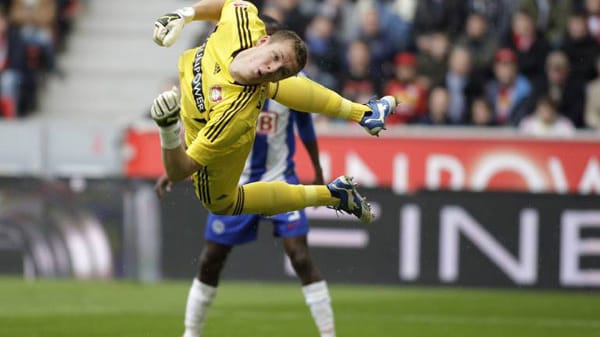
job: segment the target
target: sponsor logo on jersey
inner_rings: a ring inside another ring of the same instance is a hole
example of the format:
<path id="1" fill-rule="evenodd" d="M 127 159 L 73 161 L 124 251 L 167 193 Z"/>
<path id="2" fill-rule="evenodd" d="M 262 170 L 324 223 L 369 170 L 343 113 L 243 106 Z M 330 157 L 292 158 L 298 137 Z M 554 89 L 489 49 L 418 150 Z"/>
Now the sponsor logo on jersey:
<path id="1" fill-rule="evenodd" d="M 193 64 L 193 74 L 194 76 L 192 82 L 192 92 L 197 109 L 201 112 L 205 112 L 206 110 L 205 99 L 202 90 L 202 74 L 201 63 L 204 52 L 206 46 L 205 42 L 198 50 L 195 56 Z"/>
<path id="2" fill-rule="evenodd" d="M 210 92 L 211 101 L 217 103 L 222 101 L 222 87 L 217 85 L 218 86 L 215 86 L 211 87 Z"/>
<path id="3" fill-rule="evenodd" d="M 257 124 L 256 133 L 263 135 L 272 135 L 277 133 L 278 127 L 278 117 L 279 117 L 277 113 L 272 111 L 262 111 L 259 115 L 257 119 Z"/>

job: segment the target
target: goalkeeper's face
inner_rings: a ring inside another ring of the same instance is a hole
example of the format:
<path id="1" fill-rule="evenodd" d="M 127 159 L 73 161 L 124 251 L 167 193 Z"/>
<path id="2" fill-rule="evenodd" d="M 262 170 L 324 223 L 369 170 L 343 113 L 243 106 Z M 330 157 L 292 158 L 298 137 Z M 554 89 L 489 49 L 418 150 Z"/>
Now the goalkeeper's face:
<path id="1" fill-rule="evenodd" d="M 269 82 L 276 82 L 291 76 L 297 73 L 301 70 L 297 62 L 293 44 L 289 41 L 283 40 L 273 41 L 269 42 L 269 36 L 265 36 L 259 40 L 256 46 L 241 52 L 235 57 L 230 66 L 230 72 L 236 81 L 242 84 L 257 84 Z"/>

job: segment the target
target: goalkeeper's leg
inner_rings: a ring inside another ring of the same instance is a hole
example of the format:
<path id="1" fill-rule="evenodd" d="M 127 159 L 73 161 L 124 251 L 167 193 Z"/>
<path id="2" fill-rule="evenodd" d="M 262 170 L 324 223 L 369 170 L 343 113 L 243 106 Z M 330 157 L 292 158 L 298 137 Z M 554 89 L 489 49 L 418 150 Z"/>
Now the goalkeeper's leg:
<path id="1" fill-rule="evenodd" d="M 335 92 L 305 77 L 299 76 L 292 76 L 276 83 L 271 84 L 270 90 L 271 98 L 292 109 L 305 112 L 312 112 L 326 115 L 332 117 L 337 117 L 354 121 L 359 123 L 366 112 L 371 110 L 368 106 L 362 104 L 356 103 L 344 98 Z"/>
<path id="2" fill-rule="evenodd" d="M 372 214 L 370 206 L 357 190 L 350 177 L 340 177 L 327 185 L 294 185 L 281 182 L 256 182 L 237 187 L 245 162 L 246 158 L 253 143 L 244 143 L 234 151 L 224 155 L 210 165 L 204 167 L 193 176 L 197 195 L 208 210 L 217 215 L 229 215 L 252 214 L 273 215 L 306 208 L 313 206 L 330 206 L 345 211 L 354 215 L 367 224 L 372 221 Z"/>
<path id="3" fill-rule="evenodd" d="M 396 107 L 396 99 L 392 96 L 386 96 L 380 99 L 372 99 L 364 105 L 345 99 L 335 92 L 305 77 L 298 76 L 294 76 L 275 83 L 271 84 L 269 91 L 271 97 L 284 105 L 293 109 L 299 111 L 323 114 L 332 117 L 337 117 L 353 121 L 358 123 L 372 135 L 378 135 L 381 130 L 385 129 L 385 121 L 389 115 L 393 114 Z"/>

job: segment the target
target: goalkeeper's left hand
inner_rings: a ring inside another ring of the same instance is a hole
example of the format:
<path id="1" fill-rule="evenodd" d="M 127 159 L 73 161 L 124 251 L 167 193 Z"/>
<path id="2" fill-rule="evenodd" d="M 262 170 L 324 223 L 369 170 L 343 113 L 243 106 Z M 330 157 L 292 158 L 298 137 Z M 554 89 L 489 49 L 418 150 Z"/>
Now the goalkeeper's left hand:
<path id="1" fill-rule="evenodd" d="M 153 34 L 153 40 L 160 46 L 168 47 L 172 45 L 178 37 L 185 24 L 189 23 L 194 19 L 195 11 L 192 7 L 186 7 L 176 10 L 175 12 L 166 14 L 158 18 L 155 22 L 155 26 Z"/>

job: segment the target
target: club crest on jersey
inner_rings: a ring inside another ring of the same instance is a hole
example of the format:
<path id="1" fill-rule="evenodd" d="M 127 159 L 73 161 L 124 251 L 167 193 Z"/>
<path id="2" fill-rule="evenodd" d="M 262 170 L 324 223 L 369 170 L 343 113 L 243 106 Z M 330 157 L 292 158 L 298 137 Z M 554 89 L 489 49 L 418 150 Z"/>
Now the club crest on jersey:
<path id="1" fill-rule="evenodd" d="M 222 87 L 220 86 L 213 86 L 212 88 L 211 86 L 210 93 L 211 101 L 215 103 L 221 102 L 223 98 L 222 95 Z"/>
<path id="2" fill-rule="evenodd" d="M 225 223 L 220 220 L 215 220 L 212 224 L 212 229 L 215 234 L 219 235 L 224 233 L 225 231 Z"/>

